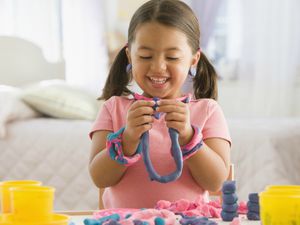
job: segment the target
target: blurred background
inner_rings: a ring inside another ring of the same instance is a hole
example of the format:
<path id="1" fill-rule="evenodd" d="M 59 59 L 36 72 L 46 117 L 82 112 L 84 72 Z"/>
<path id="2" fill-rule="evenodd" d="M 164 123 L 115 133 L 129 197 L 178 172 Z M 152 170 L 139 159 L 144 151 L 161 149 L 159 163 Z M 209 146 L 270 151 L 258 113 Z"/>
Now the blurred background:
<path id="1" fill-rule="evenodd" d="M 106 79 L 110 65 L 116 54 L 127 42 L 127 30 L 130 19 L 134 12 L 146 0 L 0 0 L 0 180 L 15 179 L 37 179 L 56 187 L 56 209 L 96 209 L 98 202 L 98 191 L 90 180 L 87 169 L 90 144 L 88 133 L 102 103 L 95 100 L 100 95 Z M 300 184 L 300 30 L 300 0 L 186 0 L 200 21 L 201 37 L 201 49 L 213 63 L 219 74 L 219 102 L 226 116 L 232 137 L 232 161 L 235 165 L 235 177 L 238 187 L 239 198 L 246 200 L 248 193 L 262 191 L 268 184 Z"/>
<path id="2" fill-rule="evenodd" d="M 300 2 L 295 0 L 280 1 L 263 0 L 208 0 L 186 0 L 198 17 L 201 25 L 201 48 L 213 62 L 217 69 L 221 78 L 219 83 L 220 91 L 219 100 L 227 116 L 300 116 L 300 105 L 299 101 L 300 93 L 300 29 L 297 24 L 300 20 L 298 12 L 300 8 Z M 0 35 L 15 36 L 33 42 L 41 48 L 46 59 L 50 62 L 64 61 L 63 75 L 68 83 L 80 85 L 99 95 L 106 79 L 109 64 L 118 50 L 126 44 L 128 23 L 134 11 L 145 1 L 141 0 L 107 0 L 0 0 Z"/>

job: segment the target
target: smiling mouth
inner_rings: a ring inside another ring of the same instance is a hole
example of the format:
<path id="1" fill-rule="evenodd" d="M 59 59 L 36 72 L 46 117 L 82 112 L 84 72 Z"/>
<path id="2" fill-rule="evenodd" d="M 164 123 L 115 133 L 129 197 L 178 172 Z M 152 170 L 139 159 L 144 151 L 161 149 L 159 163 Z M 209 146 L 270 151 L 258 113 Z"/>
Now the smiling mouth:
<path id="1" fill-rule="evenodd" d="M 153 84 L 162 84 L 167 83 L 165 82 L 169 79 L 165 77 L 163 78 L 149 77 L 149 78 Z"/>

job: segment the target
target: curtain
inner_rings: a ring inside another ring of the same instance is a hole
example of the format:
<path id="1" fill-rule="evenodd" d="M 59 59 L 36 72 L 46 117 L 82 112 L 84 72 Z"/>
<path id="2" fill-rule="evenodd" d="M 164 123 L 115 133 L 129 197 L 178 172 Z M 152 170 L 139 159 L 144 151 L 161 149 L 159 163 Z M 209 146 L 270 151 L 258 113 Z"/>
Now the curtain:
<path id="1" fill-rule="evenodd" d="M 59 4 L 59 0 L 19 0 L 0 0 L 0 35 L 5 36 L 14 36 L 28 40 L 39 45 L 42 49 L 45 57 L 48 61 L 53 62 L 61 60 L 61 44 L 60 23 Z"/>
<path id="2" fill-rule="evenodd" d="M 300 30 L 298 24 L 300 20 L 300 14 L 298 13 L 300 8 L 300 2 L 296 0 L 281 1 L 279 0 L 245 0 L 240 2 L 241 35 L 240 56 L 238 63 L 237 73 L 238 81 L 236 81 L 235 91 L 231 92 L 230 101 L 223 100 L 231 110 L 231 114 L 242 116 L 261 116 L 266 117 L 291 116 L 300 115 L 299 105 L 300 103 L 299 98 L 300 54 Z"/>
<path id="3" fill-rule="evenodd" d="M 62 23 L 63 37 L 63 50 L 66 63 L 66 79 L 68 83 L 83 87 L 95 94 L 100 95 L 101 91 L 104 86 L 107 75 L 108 58 L 106 45 L 104 21 L 105 19 L 103 9 L 103 1 L 95 0 L 63 0 L 62 9 L 62 17 L 63 25 Z"/>
<path id="4" fill-rule="evenodd" d="M 206 48 L 213 31 L 219 8 L 222 2 L 222 0 L 208 0 L 210 1 L 204 0 L 192 0 L 189 4 L 198 18 L 200 24 L 201 34 L 201 46 L 202 48 Z"/>
<path id="5" fill-rule="evenodd" d="M 222 0 L 208 0 L 210 1 L 204 0 L 186 0 L 185 2 L 191 7 L 198 19 L 199 20 L 201 37 L 200 38 L 200 43 L 202 50 L 206 48 L 208 44 L 210 38 L 213 32 L 219 8 L 221 6 Z M 192 79 L 188 76 L 182 88 L 182 92 L 185 93 L 189 93 L 193 92 L 193 83 Z"/>

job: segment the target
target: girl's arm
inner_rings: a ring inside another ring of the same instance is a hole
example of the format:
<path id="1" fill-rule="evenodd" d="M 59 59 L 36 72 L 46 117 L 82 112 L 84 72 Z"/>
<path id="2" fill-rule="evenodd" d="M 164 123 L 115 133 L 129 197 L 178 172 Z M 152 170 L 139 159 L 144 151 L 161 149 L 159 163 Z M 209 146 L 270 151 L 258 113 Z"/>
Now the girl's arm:
<path id="1" fill-rule="evenodd" d="M 191 157 L 185 161 L 188 166 L 191 173 L 195 181 L 202 187 L 207 190 L 212 191 L 218 191 L 221 187 L 223 183 L 227 178 L 229 174 L 230 158 L 230 145 L 228 141 L 224 139 L 218 138 L 210 138 L 205 140 L 203 145 L 199 151 Z M 160 112 L 166 112 L 165 120 L 168 127 L 176 129 L 179 133 L 179 142 L 181 146 L 186 144 L 190 141 L 193 136 L 193 131 L 190 120 L 190 111 L 188 105 L 184 103 L 174 100 L 161 100 L 158 102 L 159 106 L 156 110 Z"/>
<path id="2" fill-rule="evenodd" d="M 97 187 L 102 188 L 112 186 L 118 183 L 127 169 L 127 167 L 118 163 L 110 158 L 107 152 L 106 147 L 106 138 L 110 131 L 105 131 L 101 130 L 93 133 L 92 139 L 91 156 L 90 154 L 89 170 L 92 178 Z M 154 112 L 153 108 L 154 102 L 140 100 L 133 103 L 130 107 L 127 114 L 126 124 L 126 128 L 123 133 L 122 138 L 122 151 L 125 156 L 131 156 L 135 153 L 139 143 L 140 137 L 143 133 L 151 129 L 153 120 L 153 117 L 151 116 Z"/>
<path id="3" fill-rule="evenodd" d="M 203 145 L 195 155 L 186 160 L 186 162 L 193 177 L 198 184 L 205 189 L 211 191 L 216 191 L 220 190 L 223 183 L 227 178 L 229 174 L 230 160 L 230 146 L 229 142 L 223 139 L 219 138 L 210 138 L 205 140 Z"/>
<path id="4" fill-rule="evenodd" d="M 106 138 L 110 131 L 97 131 L 93 133 L 89 167 L 89 171 L 93 181 L 98 188 L 103 188 L 117 184 L 126 170 L 126 167 L 122 165 L 111 159 L 110 159 L 109 155 L 106 150 Z"/>

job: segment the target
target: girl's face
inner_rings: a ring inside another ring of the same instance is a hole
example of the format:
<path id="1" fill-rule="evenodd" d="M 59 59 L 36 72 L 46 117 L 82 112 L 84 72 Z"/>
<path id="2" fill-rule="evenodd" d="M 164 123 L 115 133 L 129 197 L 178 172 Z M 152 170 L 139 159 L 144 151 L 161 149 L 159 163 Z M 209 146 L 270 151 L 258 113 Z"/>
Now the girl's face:
<path id="1" fill-rule="evenodd" d="M 135 40 L 131 44 L 131 48 L 126 50 L 129 62 L 132 64 L 132 73 L 133 77 L 142 90 L 144 91 L 144 95 L 148 97 L 171 98 L 181 97 L 181 88 L 188 74 L 189 68 L 192 66 L 196 67 L 196 66 L 200 57 L 199 51 L 193 56 L 191 48 L 188 44 L 187 38 L 185 34 L 176 28 L 170 26 L 166 26 L 156 22 L 151 22 L 143 24 L 136 29 Z"/>

